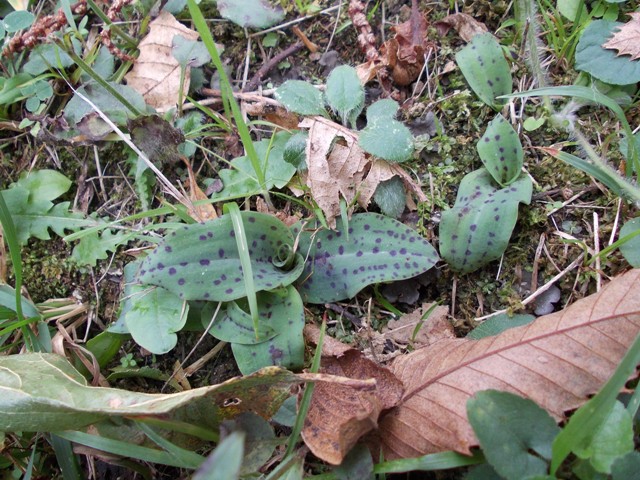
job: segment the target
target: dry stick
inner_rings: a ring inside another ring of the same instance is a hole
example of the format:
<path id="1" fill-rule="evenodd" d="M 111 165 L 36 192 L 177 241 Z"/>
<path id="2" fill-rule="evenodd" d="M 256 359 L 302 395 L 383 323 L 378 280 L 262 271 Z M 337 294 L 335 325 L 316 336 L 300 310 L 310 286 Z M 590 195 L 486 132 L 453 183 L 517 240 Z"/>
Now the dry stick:
<path id="1" fill-rule="evenodd" d="M 532 272 L 531 277 L 531 291 L 536 291 L 537 287 L 538 276 L 540 257 L 546 241 L 546 236 L 544 232 L 540 236 L 539 243 L 535 253 Z"/>
<path id="2" fill-rule="evenodd" d="M 599 229 L 599 220 L 597 212 L 593 212 L 593 224 L 594 246 L 595 269 L 596 275 L 596 291 L 599 292 L 601 288 L 602 279 L 601 276 L 601 265 L 600 258 L 597 254 L 600 252 Z"/>
<path id="3" fill-rule="evenodd" d="M 259 85 L 265 75 L 286 58 L 303 48 L 303 42 L 297 42 L 276 55 L 263 65 L 255 74 L 243 90 L 250 91 L 255 90 Z"/>
<path id="4" fill-rule="evenodd" d="M 561 278 L 576 267 L 583 259 L 584 255 L 584 251 L 566 268 L 541 287 L 535 292 L 521 302 L 523 306 L 527 305 L 535 300 L 539 296 L 546 291 Z M 482 321 L 499 314 L 507 313 L 509 309 L 505 309 L 494 312 L 491 314 L 476 318 L 475 321 Z"/>

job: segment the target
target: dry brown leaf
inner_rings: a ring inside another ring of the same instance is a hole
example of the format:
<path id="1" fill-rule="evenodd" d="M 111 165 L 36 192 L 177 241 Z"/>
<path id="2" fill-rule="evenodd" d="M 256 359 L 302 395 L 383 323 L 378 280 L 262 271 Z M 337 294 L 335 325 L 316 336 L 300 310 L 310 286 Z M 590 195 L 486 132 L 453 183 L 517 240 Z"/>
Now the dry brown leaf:
<path id="1" fill-rule="evenodd" d="M 178 61 L 172 56 L 172 42 L 175 35 L 179 35 L 188 40 L 196 40 L 200 37 L 197 32 L 189 29 L 177 21 L 174 16 L 164 10 L 149 26 L 149 32 L 139 45 L 140 54 L 135 63 L 133 68 L 125 77 L 127 83 L 144 97 L 146 103 L 150 105 L 160 112 L 168 110 L 177 104 L 180 94 L 180 67 Z M 182 90 L 183 96 L 187 95 L 190 81 L 190 69 L 186 68 Z"/>
<path id="2" fill-rule="evenodd" d="M 411 340 L 415 329 L 424 314 L 432 307 L 433 303 L 425 303 L 419 308 L 411 312 L 404 315 L 397 320 L 391 320 L 383 330 L 384 337 L 405 345 L 411 343 L 416 346 L 425 346 L 433 344 L 444 339 L 451 339 L 455 338 L 454 328 L 452 324 L 448 319 L 448 308 L 444 306 L 437 306 L 430 314 L 428 318 L 424 321 L 413 342 Z"/>
<path id="3" fill-rule="evenodd" d="M 457 13 L 455 14 L 451 14 L 434 24 L 439 36 L 445 36 L 450 29 L 454 28 L 462 39 L 467 42 L 470 42 L 475 35 L 488 32 L 487 28 L 483 23 L 479 22 L 469 15 L 464 13 Z"/>
<path id="4" fill-rule="evenodd" d="M 562 311 L 539 318 L 525 326 L 510 329 L 499 335 L 475 341 L 464 339 L 445 340 L 394 360 L 391 370 L 405 385 L 405 393 L 400 404 L 381 420 L 378 434 L 387 459 L 413 457 L 441 451 L 453 450 L 466 454 L 478 443 L 466 417 L 466 402 L 474 393 L 488 389 L 508 391 L 531 399 L 547 410 L 558 420 L 564 418 L 564 413 L 581 405 L 608 380 L 640 330 L 640 269 L 635 269 L 614 280 L 597 293 L 581 300 Z"/>
<path id="5" fill-rule="evenodd" d="M 603 44 L 603 48 L 618 50 L 618 56 L 625 55 L 631 55 L 631 59 L 634 60 L 640 59 L 640 12 L 634 12 L 627 14 L 633 18 L 621 27 L 607 42 Z"/>
<path id="6" fill-rule="evenodd" d="M 189 199 L 192 201 L 187 205 L 188 213 L 193 219 L 199 222 L 204 222 L 218 218 L 218 216 L 214 206 L 210 203 L 205 203 L 198 205 L 194 205 L 192 202 L 203 200 L 208 200 L 207 195 L 199 188 L 191 165 L 189 161 L 186 157 L 180 157 L 187 167 L 189 179 Z"/>
<path id="7" fill-rule="evenodd" d="M 396 405 L 402 395 L 403 389 L 401 384 L 389 370 L 367 359 L 358 351 L 342 344 L 336 340 L 325 336 L 321 366 L 322 373 L 360 379 L 376 378 L 376 389 L 372 391 L 365 391 L 333 383 L 318 382 L 315 386 L 310 407 L 306 418 L 302 436 L 306 444 L 318 458 L 335 465 L 340 464 L 347 453 L 363 435 L 377 427 L 377 421 L 381 412 Z M 311 343 L 318 335 L 317 327 L 305 326 L 305 336 Z"/>

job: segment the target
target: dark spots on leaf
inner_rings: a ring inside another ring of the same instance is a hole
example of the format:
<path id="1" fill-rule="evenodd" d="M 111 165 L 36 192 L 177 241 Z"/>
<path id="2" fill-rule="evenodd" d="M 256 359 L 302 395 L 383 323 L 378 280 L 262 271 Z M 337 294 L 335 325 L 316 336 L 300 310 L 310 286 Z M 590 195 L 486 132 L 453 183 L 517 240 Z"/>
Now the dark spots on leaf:
<path id="1" fill-rule="evenodd" d="M 397 255 L 397 251 L 396 250 L 392 250 L 389 252 L 390 256 L 395 257 Z"/>
<path id="2" fill-rule="evenodd" d="M 182 284 L 183 286 L 186 282 L 184 278 L 180 278 L 178 281 L 178 285 L 182 286 Z"/>
<path id="3" fill-rule="evenodd" d="M 497 135 L 495 135 L 494 139 L 497 141 L 499 141 L 501 137 L 500 136 L 498 133 Z"/>
<path id="4" fill-rule="evenodd" d="M 484 138 L 484 142 L 487 143 L 491 142 L 490 141 L 490 138 L 485 136 Z"/>
<path id="5" fill-rule="evenodd" d="M 235 232 L 236 231 L 232 230 L 230 232 L 230 237 L 235 238 Z"/>
<path id="6" fill-rule="evenodd" d="M 207 240 L 207 236 L 203 234 L 201 235 L 199 235 L 199 240 L 201 241 L 205 241 Z"/>
<path id="7" fill-rule="evenodd" d="M 179 265 L 183 267 L 187 266 L 188 264 L 188 262 L 184 261 L 182 262 L 180 262 Z"/>
<path id="8" fill-rule="evenodd" d="M 494 232 L 490 232 L 488 233 L 489 237 L 494 238 L 496 236 Z"/>
<path id="9" fill-rule="evenodd" d="M 260 237 L 260 240 L 265 241 L 267 237 L 266 234 L 262 234 Z"/>
<path id="10" fill-rule="evenodd" d="M 409 237 L 409 241 L 410 243 L 414 243 L 416 240 L 416 238 L 412 236 L 413 237 Z"/>
<path id="11" fill-rule="evenodd" d="M 165 246 L 164 248 L 165 252 L 170 253 L 172 252 L 172 247 L 170 246 Z"/>
<path id="12" fill-rule="evenodd" d="M 375 241 L 376 244 L 380 244 L 382 241 L 382 239 L 380 238 L 376 238 Z"/>
<path id="13" fill-rule="evenodd" d="M 500 216 L 499 215 L 495 215 L 497 216 L 494 216 L 494 219 L 497 223 L 500 219 Z"/>
<path id="14" fill-rule="evenodd" d="M 233 292 L 233 288 L 227 288 L 225 291 L 226 294 L 232 294 Z"/>
<path id="15" fill-rule="evenodd" d="M 338 238 L 342 236 L 342 232 L 338 231 L 337 231 L 335 235 L 336 235 L 337 239 Z"/>
<path id="16" fill-rule="evenodd" d="M 205 266 L 206 266 L 210 264 L 210 260 L 208 259 L 202 259 L 199 261 L 200 265 Z"/>
<path id="17" fill-rule="evenodd" d="M 226 281 L 227 280 L 227 276 L 224 274 L 222 274 L 220 278 L 222 281 Z"/>
<path id="18" fill-rule="evenodd" d="M 210 294 L 207 292 L 205 292 L 203 296 L 205 299 L 210 297 Z"/>
<path id="19" fill-rule="evenodd" d="M 375 254 L 379 253 L 380 250 L 378 246 L 372 248 L 372 253 Z"/>
<path id="20" fill-rule="evenodd" d="M 471 226 L 470 224 L 470 230 L 472 231 L 476 231 L 477 227 L 477 225 L 476 224 L 472 224 Z"/>
<path id="21" fill-rule="evenodd" d="M 208 233 L 207 231 L 207 235 L 210 239 L 211 238 L 214 236 L 213 232 L 209 231 Z"/>
<path id="22" fill-rule="evenodd" d="M 218 251 L 218 254 L 219 258 L 224 258 L 225 254 L 225 253 L 224 249 L 220 248 Z"/>
<path id="23" fill-rule="evenodd" d="M 176 232 L 172 232 L 171 235 L 172 237 L 176 236 Z"/>
<path id="24" fill-rule="evenodd" d="M 235 279 L 234 277 L 234 282 L 237 283 L 241 282 L 242 279 L 240 277 L 236 277 Z"/>
<path id="25" fill-rule="evenodd" d="M 177 272 L 175 268 L 174 267 L 170 267 L 168 271 L 169 275 L 175 275 Z"/>
<path id="26" fill-rule="evenodd" d="M 356 254 L 357 257 L 361 257 L 363 254 L 363 252 L 362 251 L 358 251 Z"/>
<path id="27" fill-rule="evenodd" d="M 365 231 L 371 230 L 369 229 L 371 228 L 369 224 L 365 224 L 363 228 L 364 228 Z"/>
<path id="28" fill-rule="evenodd" d="M 418 263 L 414 261 L 412 264 L 413 268 L 417 269 L 419 268 L 419 264 Z"/>
<path id="29" fill-rule="evenodd" d="M 316 247 L 317 249 L 321 249 L 322 248 L 322 244 L 321 241 L 317 241 L 316 243 Z"/>
<path id="30" fill-rule="evenodd" d="M 339 255 L 343 255 L 344 251 L 344 248 L 341 244 L 338 249 L 338 253 Z"/>
<path id="31" fill-rule="evenodd" d="M 343 268 L 342 270 L 342 274 L 345 275 L 349 272 L 348 271 L 347 268 Z"/>
<path id="32" fill-rule="evenodd" d="M 393 267 L 395 267 L 393 268 L 397 270 L 401 269 L 401 265 L 398 263 L 394 263 Z"/>
<path id="33" fill-rule="evenodd" d="M 504 156 L 500 156 L 499 160 L 500 162 L 504 162 L 505 161 L 505 157 Z M 506 168 L 505 166 L 504 168 Z"/>
<path id="34" fill-rule="evenodd" d="M 364 266 L 360 266 L 359 269 L 360 272 L 364 272 L 365 271 L 365 267 Z"/>
<path id="35" fill-rule="evenodd" d="M 499 147 L 499 152 L 504 153 L 504 149 L 505 151 L 504 147 Z"/>
<path id="36" fill-rule="evenodd" d="M 257 248 L 258 245 L 257 240 L 253 240 L 251 245 L 252 245 L 253 248 Z"/>
<path id="37" fill-rule="evenodd" d="M 256 222 L 256 218 L 253 216 L 249 216 L 247 220 L 248 220 L 249 223 L 254 223 Z"/>
<path id="38" fill-rule="evenodd" d="M 457 234 L 453 234 L 451 238 L 455 241 L 456 240 L 459 238 Z"/>
<path id="39" fill-rule="evenodd" d="M 334 288 L 335 290 L 336 286 L 335 281 L 334 283 L 333 281 L 331 282 L 330 283 L 331 288 Z"/>
<path id="40" fill-rule="evenodd" d="M 146 269 L 145 271 L 144 269 L 140 271 L 141 276 L 142 275 L 145 275 L 146 273 Z"/>
<path id="41" fill-rule="evenodd" d="M 333 240 L 333 234 L 329 234 L 327 237 L 328 242 L 329 241 Z"/>
<path id="42" fill-rule="evenodd" d="M 493 87 L 494 83 L 490 80 L 487 80 L 487 84 L 491 87 Z"/>
<path id="43" fill-rule="evenodd" d="M 399 251 L 400 254 L 403 255 L 407 254 L 407 252 L 406 248 L 401 248 Z"/>

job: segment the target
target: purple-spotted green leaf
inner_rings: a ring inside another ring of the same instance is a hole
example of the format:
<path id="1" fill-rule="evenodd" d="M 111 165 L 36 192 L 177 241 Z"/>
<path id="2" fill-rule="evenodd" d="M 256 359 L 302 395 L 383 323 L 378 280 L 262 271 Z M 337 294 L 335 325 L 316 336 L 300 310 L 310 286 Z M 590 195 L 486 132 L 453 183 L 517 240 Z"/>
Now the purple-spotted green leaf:
<path id="1" fill-rule="evenodd" d="M 469 44 L 456 54 L 456 61 L 469 85 L 482 101 L 498 111 L 507 101 L 496 97 L 510 94 L 512 90 L 512 78 L 509 66 L 503 54 L 502 49 L 494 36 L 490 32 L 474 36 Z"/>
<path id="2" fill-rule="evenodd" d="M 302 334 L 305 322 L 303 303 L 299 293 L 292 285 L 287 288 L 272 292 L 259 292 L 258 297 L 260 316 L 260 324 L 266 323 L 277 333 L 271 339 L 254 344 L 245 344 L 241 342 L 232 341 L 231 347 L 239 369 L 245 376 L 266 366 L 279 366 L 292 370 L 301 369 L 304 361 L 304 339 Z M 252 329 L 251 318 L 241 310 L 242 314 L 247 317 L 244 321 L 248 321 L 248 327 Z"/>
<path id="3" fill-rule="evenodd" d="M 249 28 L 262 29 L 270 27 L 280 22 L 284 17 L 284 10 L 279 6 L 272 6 L 267 0 L 217 0 L 217 7 L 222 17 L 231 21 L 244 28 Z"/>
<path id="4" fill-rule="evenodd" d="M 523 150 L 520 141 L 516 132 L 513 128 L 504 118 L 501 114 L 498 114 L 489 124 L 484 134 L 477 145 L 477 151 L 485 167 L 496 182 L 503 186 L 506 186 L 513 182 L 520 174 L 523 163 Z"/>
<path id="5" fill-rule="evenodd" d="M 406 279 L 420 274 L 430 269 L 439 259 L 436 251 L 427 241 L 416 232 L 396 220 L 374 213 L 365 213 L 352 216 L 347 233 L 342 229 L 335 230 L 304 228 L 299 238 L 299 250 L 306 258 L 304 271 L 296 284 L 305 302 L 314 303 L 335 302 L 353 297 L 366 286 L 377 283 Z M 296 236 L 300 230 L 299 224 L 292 228 Z"/>
<path id="6" fill-rule="evenodd" d="M 462 273 L 469 273 L 500 257 L 506 248 L 517 219 L 519 203 L 529 204 L 532 193 L 532 183 L 528 176 L 524 175 L 519 178 L 508 187 L 500 189 L 495 186 L 489 172 L 483 168 L 467 174 L 461 182 L 454 207 L 443 212 L 440 224 L 440 253 L 453 269 Z"/>
<path id="7" fill-rule="evenodd" d="M 230 215 L 225 215 L 213 221 L 185 226 L 168 234 L 165 239 L 143 260 L 138 278 L 140 283 L 161 286 L 185 300 L 230 301 L 246 296 L 241 264 Z M 303 267 L 302 256 L 292 254 L 293 237 L 288 228 L 274 216 L 253 212 L 241 212 L 244 224 L 249 256 L 252 264 L 253 280 L 256 291 L 270 290 L 291 284 L 301 274 Z"/>

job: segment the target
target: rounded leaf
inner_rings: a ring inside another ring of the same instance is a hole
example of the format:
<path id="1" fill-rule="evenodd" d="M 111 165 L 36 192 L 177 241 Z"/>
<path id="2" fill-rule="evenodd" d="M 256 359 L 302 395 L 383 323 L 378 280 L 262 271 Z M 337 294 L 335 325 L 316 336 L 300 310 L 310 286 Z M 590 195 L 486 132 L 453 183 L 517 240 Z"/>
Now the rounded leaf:
<path id="1" fill-rule="evenodd" d="M 285 106 L 288 110 L 301 115 L 326 115 L 326 111 L 324 107 L 324 101 L 320 91 L 307 82 L 296 80 L 289 80 L 276 89 L 275 94 L 276 99 Z"/>

